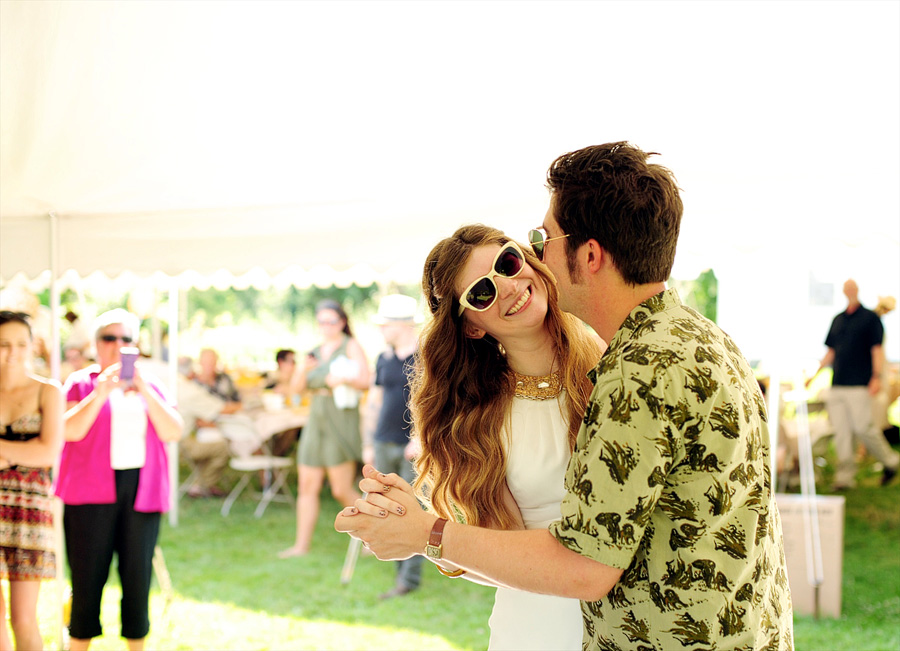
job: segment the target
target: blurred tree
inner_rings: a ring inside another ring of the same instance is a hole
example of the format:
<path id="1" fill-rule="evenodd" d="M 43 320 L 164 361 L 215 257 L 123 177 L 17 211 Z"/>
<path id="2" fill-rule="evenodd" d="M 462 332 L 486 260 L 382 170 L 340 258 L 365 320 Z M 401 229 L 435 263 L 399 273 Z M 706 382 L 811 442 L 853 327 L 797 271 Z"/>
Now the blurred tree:
<path id="1" fill-rule="evenodd" d="M 303 290 L 292 286 L 284 290 L 271 289 L 263 291 L 253 288 L 241 290 L 232 289 L 220 290 L 212 288 L 205 290 L 189 289 L 187 300 L 187 320 L 193 324 L 197 318 L 207 327 L 213 326 L 217 318 L 226 313 L 231 314 L 231 322 L 238 323 L 244 320 L 257 320 L 264 317 L 269 317 L 289 324 L 293 327 L 298 319 L 313 318 L 316 304 L 327 297 L 341 303 L 349 313 L 371 304 L 379 287 L 374 283 L 366 287 L 354 285 L 344 288 L 333 286 L 326 288 L 311 287 Z"/>
<path id="2" fill-rule="evenodd" d="M 717 279 L 712 269 L 706 269 L 696 279 L 687 281 L 670 278 L 668 282 L 669 286 L 677 289 L 685 305 L 693 308 L 714 322 L 717 320 Z"/>
<path id="3" fill-rule="evenodd" d="M 707 269 L 699 275 L 694 282 L 692 295 L 694 303 L 692 306 L 709 319 L 715 322 L 717 319 L 717 279 L 712 269 Z"/>

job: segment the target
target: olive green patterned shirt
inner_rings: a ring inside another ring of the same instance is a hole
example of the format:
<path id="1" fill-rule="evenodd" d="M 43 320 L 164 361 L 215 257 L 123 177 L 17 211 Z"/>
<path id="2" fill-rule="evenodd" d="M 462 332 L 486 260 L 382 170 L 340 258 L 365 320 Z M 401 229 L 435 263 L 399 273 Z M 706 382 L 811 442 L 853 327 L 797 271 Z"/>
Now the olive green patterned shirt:
<path id="1" fill-rule="evenodd" d="M 599 602 L 582 602 L 585 649 L 621 650 L 792 649 L 792 612 L 780 521 L 771 485 L 768 431 L 764 401 L 751 369 L 733 341 L 711 322 L 683 304 L 674 290 L 665 290 L 634 309 L 614 337 L 605 355 L 589 374 L 595 386 L 566 475 L 567 495 L 562 504 L 562 518 L 549 528 L 564 546 L 624 572 L 612 590 Z"/>

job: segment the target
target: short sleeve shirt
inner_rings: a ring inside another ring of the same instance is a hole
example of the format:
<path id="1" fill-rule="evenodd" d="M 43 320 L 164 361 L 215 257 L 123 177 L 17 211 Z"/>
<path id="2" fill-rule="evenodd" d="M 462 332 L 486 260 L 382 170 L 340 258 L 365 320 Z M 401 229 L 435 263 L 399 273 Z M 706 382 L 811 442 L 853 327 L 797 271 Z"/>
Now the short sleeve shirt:
<path id="1" fill-rule="evenodd" d="M 240 394 L 234 382 L 230 376 L 225 373 L 217 373 L 213 385 L 208 385 L 200 383 L 210 393 L 226 401 L 233 402 L 241 402 Z"/>
<path id="2" fill-rule="evenodd" d="M 406 445 L 409 441 L 411 418 L 409 410 L 410 380 L 413 368 L 413 355 L 400 359 L 392 352 L 381 353 L 376 362 L 375 385 L 383 387 L 383 400 L 374 436 L 375 441 Z"/>
<path id="3" fill-rule="evenodd" d="M 674 290 L 667 290 L 633 309 L 590 376 L 595 385 L 566 476 L 567 495 L 562 504 L 562 518 L 549 528 L 563 545 L 599 562 L 625 571 L 604 600 L 583 603 L 585 649 L 792 649 L 792 613 L 780 521 L 772 490 L 769 462 L 769 441 L 764 402 L 753 372 L 734 343 L 716 325 L 682 304 Z"/>
<path id="4" fill-rule="evenodd" d="M 836 386 L 867 386 L 873 374 L 872 348 L 882 344 L 884 336 L 883 324 L 877 314 L 861 305 L 853 313 L 843 312 L 837 315 L 833 321 L 824 344 L 835 351 L 833 363 L 833 377 L 832 384 Z"/>

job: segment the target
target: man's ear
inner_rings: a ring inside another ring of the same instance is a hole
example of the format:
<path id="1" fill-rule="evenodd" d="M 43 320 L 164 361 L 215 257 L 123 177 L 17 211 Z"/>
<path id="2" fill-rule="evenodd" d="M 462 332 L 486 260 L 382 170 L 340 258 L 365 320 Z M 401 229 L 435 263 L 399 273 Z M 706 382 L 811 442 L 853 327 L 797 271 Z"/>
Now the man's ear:
<path id="1" fill-rule="evenodd" d="M 586 262 L 587 268 L 590 273 L 597 273 L 603 264 L 608 261 L 608 254 L 599 244 L 595 239 L 590 239 L 584 244 L 587 248 L 587 253 Z"/>
<path id="2" fill-rule="evenodd" d="M 464 326 L 464 331 L 465 335 L 469 338 L 478 339 L 483 338 L 486 333 L 484 329 L 479 328 L 470 322 L 466 322 Z"/>

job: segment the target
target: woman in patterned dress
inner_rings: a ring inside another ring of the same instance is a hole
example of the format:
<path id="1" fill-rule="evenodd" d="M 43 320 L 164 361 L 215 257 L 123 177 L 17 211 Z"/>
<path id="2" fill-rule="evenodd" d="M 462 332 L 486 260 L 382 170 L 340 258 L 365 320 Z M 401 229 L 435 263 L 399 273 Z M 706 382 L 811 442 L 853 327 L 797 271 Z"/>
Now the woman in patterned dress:
<path id="1" fill-rule="evenodd" d="M 58 383 L 30 374 L 29 369 L 33 353 L 33 339 L 27 315 L 3 310 L 0 314 L 0 576 L 9 580 L 9 610 L 16 650 L 42 649 L 42 640 L 36 613 L 41 579 L 55 578 L 56 568 L 53 521 L 51 507 L 51 469 L 61 451 L 63 402 Z M 6 624 L 8 603 L 0 592 L 0 651 L 13 648 Z"/>

